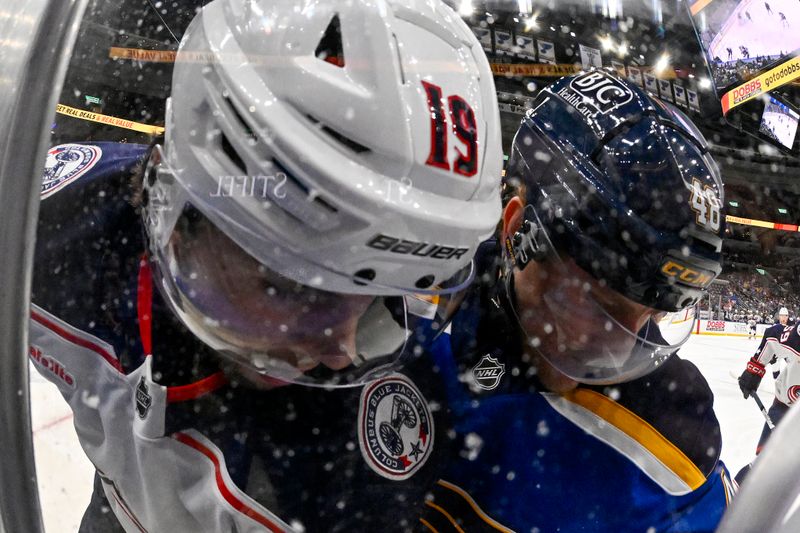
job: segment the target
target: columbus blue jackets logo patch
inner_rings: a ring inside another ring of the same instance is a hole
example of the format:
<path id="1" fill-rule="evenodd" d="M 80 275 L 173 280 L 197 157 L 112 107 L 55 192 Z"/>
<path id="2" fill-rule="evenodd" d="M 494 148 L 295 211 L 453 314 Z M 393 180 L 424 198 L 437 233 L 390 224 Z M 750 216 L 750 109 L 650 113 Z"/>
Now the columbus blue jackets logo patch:
<path id="1" fill-rule="evenodd" d="M 397 373 L 365 386 L 361 394 L 358 421 L 359 446 L 366 462 L 376 473 L 387 479 L 396 480 L 408 479 L 423 465 L 429 456 L 433 446 L 434 432 L 433 419 L 426 401 L 414 384 L 404 376 Z"/>
<path id="2" fill-rule="evenodd" d="M 150 395 L 148 387 L 144 377 L 143 376 L 140 380 L 136 390 L 136 410 L 140 419 L 145 419 L 152 403 L 152 396 Z"/>
<path id="3" fill-rule="evenodd" d="M 493 390 L 499 385 L 501 377 L 505 374 L 505 365 L 499 362 L 497 358 L 492 357 L 488 354 L 485 354 L 474 368 L 472 372 L 476 383 L 479 387 L 485 390 Z"/>
<path id="4" fill-rule="evenodd" d="M 48 152 L 42 185 L 41 198 L 44 199 L 65 187 L 87 173 L 101 159 L 102 151 L 99 147 L 92 145 L 70 144 L 63 144 L 52 148 Z"/>

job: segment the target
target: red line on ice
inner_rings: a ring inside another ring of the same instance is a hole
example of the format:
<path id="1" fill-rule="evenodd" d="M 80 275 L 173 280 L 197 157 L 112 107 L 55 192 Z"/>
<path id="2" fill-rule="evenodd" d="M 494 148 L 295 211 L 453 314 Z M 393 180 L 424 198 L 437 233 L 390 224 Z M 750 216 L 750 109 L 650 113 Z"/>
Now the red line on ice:
<path id="1" fill-rule="evenodd" d="M 73 414 L 74 413 L 70 412 L 56 419 L 52 420 L 37 428 L 33 429 L 33 434 L 35 435 L 42 431 L 46 430 L 59 424 L 65 421 L 69 420 L 73 418 Z"/>

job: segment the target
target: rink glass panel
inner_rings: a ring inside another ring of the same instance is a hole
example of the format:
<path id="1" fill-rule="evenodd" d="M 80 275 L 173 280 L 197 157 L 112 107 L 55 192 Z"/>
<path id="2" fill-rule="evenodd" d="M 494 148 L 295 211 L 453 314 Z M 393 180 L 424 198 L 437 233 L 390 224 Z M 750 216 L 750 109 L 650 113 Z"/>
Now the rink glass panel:
<path id="1" fill-rule="evenodd" d="M 725 212 L 736 217 L 789 225 L 800 223 L 800 191 L 797 159 L 781 154 L 758 139 L 738 132 L 722 122 L 709 71 L 686 10 L 682 2 L 531 2 L 456 2 L 454 6 L 479 37 L 495 72 L 503 126 L 503 142 L 506 153 L 523 114 L 541 89 L 562 75 L 593 65 L 616 69 L 664 100 L 684 110 L 708 138 L 726 184 Z M 165 101 L 170 92 L 172 65 L 170 60 L 187 25 L 203 1 L 166 2 L 90 0 L 58 101 L 60 106 L 50 127 L 51 145 L 102 142 L 151 144 L 157 128 L 164 127 Z M 730 283 L 714 285 L 696 313 L 706 320 L 745 322 L 750 315 L 770 321 L 776 306 L 787 306 L 794 317 L 800 312 L 796 280 L 800 278 L 800 241 L 798 233 L 748 224 L 729 224 L 725 234 L 726 267 L 721 278 Z M 45 522 L 48 531 L 75 531 L 91 494 L 94 473 L 75 439 L 69 410 L 52 386 L 34 372 L 31 379 L 32 421 Z M 730 355 L 719 365 L 739 374 L 755 344 L 735 344 L 712 348 Z M 737 396 L 736 386 L 729 376 L 718 402 L 744 410 L 756 409 Z M 757 412 L 747 432 L 748 439 L 761 430 Z M 782 96 L 797 107 L 796 91 L 789 87 Z M 734 439 L 738 436 L 722 427 L 727 438 Z M 57 172 L 70 172 L 66 162 Z M 58 263 L 40 269 L 59 269 Z M 57 183 L 55 173 L 48 178 Z"/>

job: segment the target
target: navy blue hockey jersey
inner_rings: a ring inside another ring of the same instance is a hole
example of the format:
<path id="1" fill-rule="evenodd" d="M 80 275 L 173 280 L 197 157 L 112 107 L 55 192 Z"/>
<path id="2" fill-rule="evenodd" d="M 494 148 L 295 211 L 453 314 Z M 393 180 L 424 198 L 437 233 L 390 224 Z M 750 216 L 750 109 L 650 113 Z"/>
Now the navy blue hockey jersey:
<path id="1" fill-rule="evenodd" d="M 650 375 L 625 384 L 603 387 L 582 386 L 564 395 L 544 391 L 524 357 L 518 325 L 509 320 L 508 299 L 500 282 L 492 260 L 500 254 L 494 243 L 486 243 L 489 258 L 481 268 L 489 282 L 476 285 L 453 321 L 451 342 L 456 357 L 438 362 L 448 383 L 447 402 L 453 416 L 460 453 L 439 482 L 425 518 L 432 531 L 551 531 L 619 532 L 624 531 L 714 531 L 733 494 L 733 486 L 720 459 L 721 438 L 709 387 L 695 366 L 674 356 Z M 462 520 L 456 528 L 452 516 Z"/>

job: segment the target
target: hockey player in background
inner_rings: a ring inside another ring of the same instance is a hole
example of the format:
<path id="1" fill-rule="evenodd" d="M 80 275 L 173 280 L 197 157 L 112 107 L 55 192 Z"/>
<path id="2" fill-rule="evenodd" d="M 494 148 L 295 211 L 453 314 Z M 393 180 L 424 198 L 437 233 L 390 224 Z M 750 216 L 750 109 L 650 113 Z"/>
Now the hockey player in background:
<path id="1" fill-rule="evenodd" d="M 97 470 L 95 491 L 81 527 L 82 532 L 406 531 L 419 527 L 416 512 L 451 452 L 442 383 L 435 361 L 422 353 L 438 330 L 430 300 L 468 285 L 477 244 L 491 235 L 500 216 L 500 125 L 492 74 L 479 42 L 459 17 L 444 3 L 217 0 L 205 6 L 184 34 L 175 66 L 163 147 L 105 143 L 63 144 L 50 150 L 43 185 L 33 283 L 30 357 L 40 373 L 58 386 L 72 409 L 80 443 Z"/>
<path id="2" fill-rule="evenodd" d="M 703 138 L 686 116 L 647 96 L 642 90 L 613 74 L 596 71 L 560 80 L 540 93 L 513 140 L 506 178 L 508 190 L 500 240 L 484 244 L 479 255 L 480 275 L 451 324 L 455 364 L 440 367 L 449 380 L 447 397 L 463 452 L 438 484 L 425 519 L 431 531 L 714 531 L 734 490 L 720 457 L 721 438 L 710 388 L 696 367 L 674 354 L 689 337 L 694 321 L 693 307 L 721 269 L 723 184 Z M 456 527 L 449 518 L 455 516 L 468 517 Z"/>
<path id="3" fill-rule="evenodd" d="M 777 315 L 780 322 L 766 329 L 759 347 L 756 352 L 750 359 L 738 380 L 739 386 L 745 399 L 755 394 L 766 371 L 766 364 L 779 364 L 779 373 L 775 381 L 775 398 L 768 411 L 769 418 L 776 426 L 800 396 L 800 336 L 798 332 L 798 325 L 788 323 L 789 312 L 784 306 Z M 756 456 L 760 453 L 772 431 L 766 420 L 756 450 Z M 737 481 L 741 481 L 749 469 L 749 465 L 737 475 Z"/>
<path id="4" fill-rule="evenodd" d="M 755 339 L 757 332 L 757 322 L 754 316 L 750 316 L 747 323 L 748 327 L 748 339 Z"/>
<path id="5" fill-rule="evenodd" d="M 774 325 L 780 325 L 785 326 L 790 325 L 789 314 L 789 310 L 785 307 L 781 307 L 778 312 L 777 317 L 777 321 Z M 785 369 L 786 365 L 786 360 L 782 358 L 777 361 L 776 366 L 773 370 L 772 374 L 774 379 L 777 379 L 781 372 Z M 792 319 L 791 324 L 795 323 Z M 763 342 L 763 336 L 762 338 L 762 344 Z M 759 349 L 762 347 L 760 345 Z"/>

